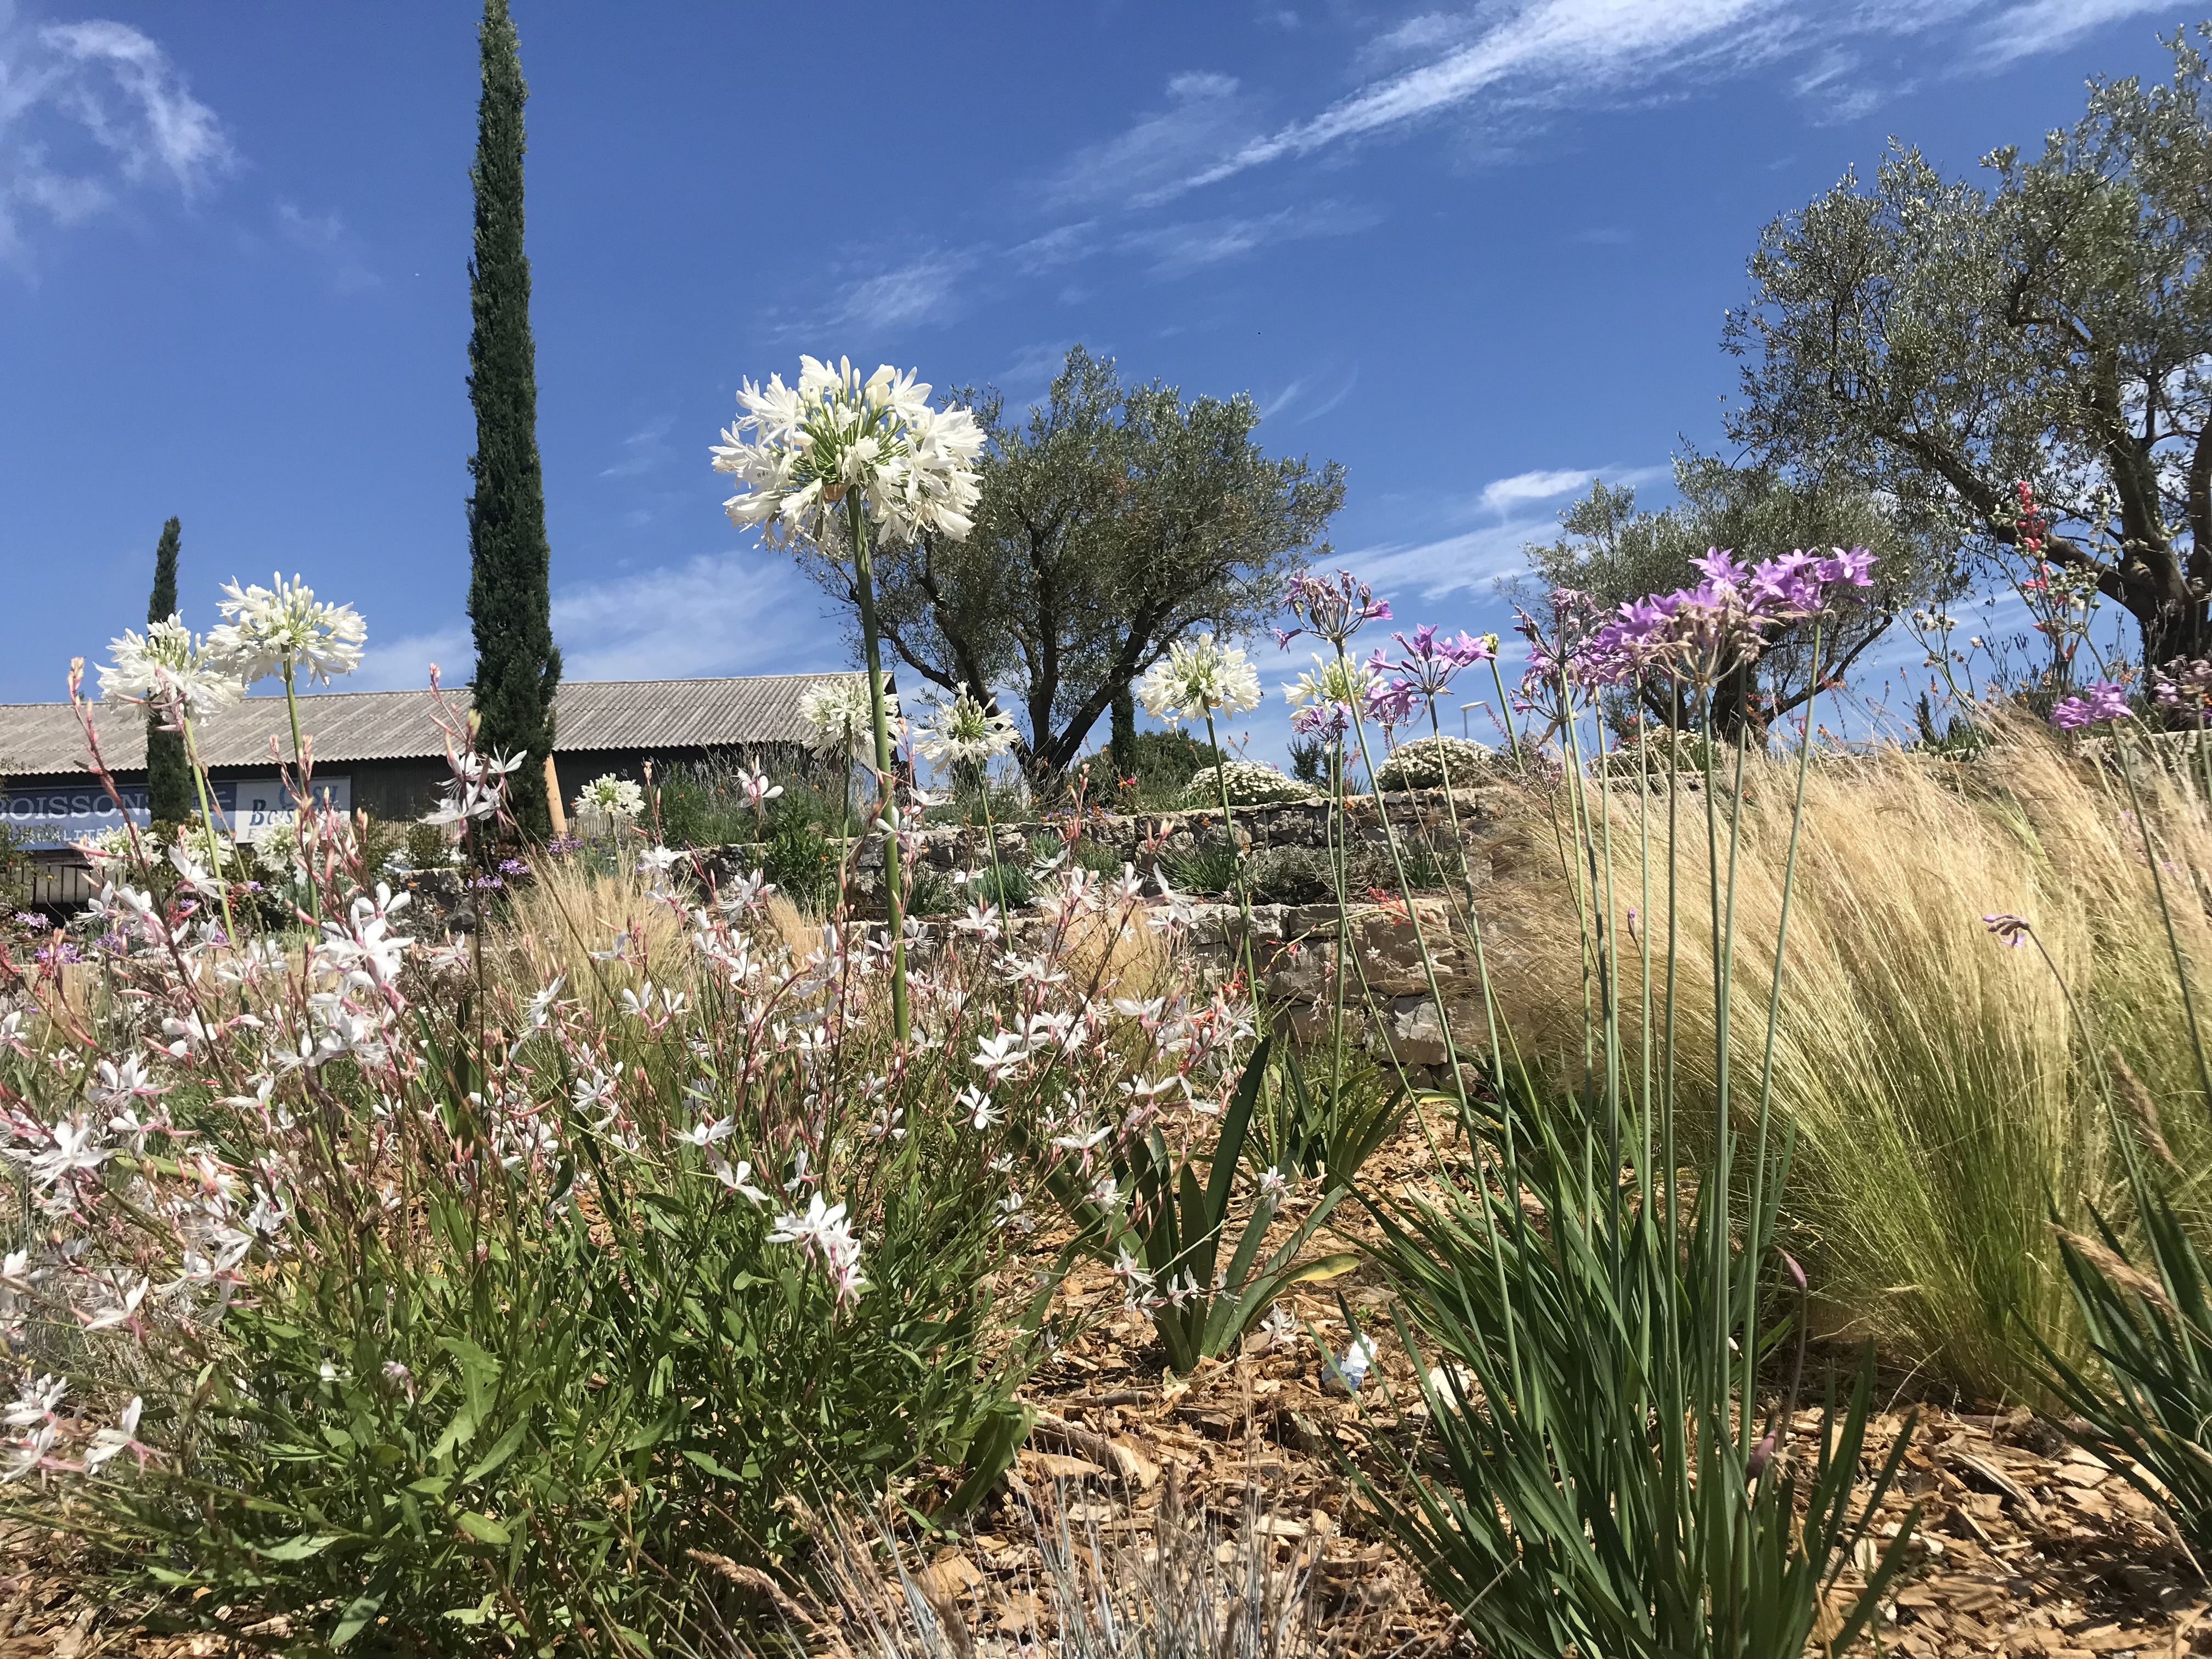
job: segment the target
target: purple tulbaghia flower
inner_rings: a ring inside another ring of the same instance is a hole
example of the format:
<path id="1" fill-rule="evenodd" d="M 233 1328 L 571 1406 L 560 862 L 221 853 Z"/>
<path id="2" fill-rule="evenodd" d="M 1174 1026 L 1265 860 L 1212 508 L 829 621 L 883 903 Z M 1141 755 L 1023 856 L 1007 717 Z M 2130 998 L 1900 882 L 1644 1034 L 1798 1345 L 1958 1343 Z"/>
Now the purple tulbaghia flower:
<path id="1" fill-rule="evenodd" d="M 1870 586 L 1875 556 L 1864 548 L 1837 549 L 1825 558 L 1802 549 L 1749 565 L 1728 550 L 1712 549 L 1692 562 L 1704 580 L 1692 586 L 1624 605 L 1583 644 L 1574 678 L 1586 685 L 1618 684 L 1656 667 L 1702 678 L 1752 660 L 1765 653 L 1771 629 L 1817 616 L 1832 602 L 1835 589 Z"/>
<path id="2" fill-rule="evenodd" d="M 1311 633 L 1340 647 L 1367 621 L 1392 619 L 1388 601 L 1376 599 L 1370 586 L 1340 568 L 1333 580 L 1303 574 L 1291 579 L 1282 605 L 1301 625 L 1287 630 L 1273 629 L 1279 645 L 1285 647 L 1302 634 Z"/>
<path id="3" fill-rule="evenodd" d="M 2009 948 L 2024 949 L 2030 944 L 2031 924 L 2020 916 L 2007 912 L 1984 915 L 1983 921 L 1989 932 Z"/>
<path id="4" fill-rule="evenodd" d="M 1340 740 L 1348 728 L 1349 712 L 1342 702 L 1324 701 L 1304 704 L 1292 714 L 1290 723 L 1293 732 L 1303 737 L 1316 738 L 1330 742 Z"/>
<path id="5" fill-rule="evenodd" d="M 1368 707 L 1387 732 L 1409 721 L 1424 698 L 1419 688 L 1405 678 L 1396 678 L 1369 694 Z"/>
<path id="6" fill-rule="evenodd" d="M 1377 647 L 1366 665 L 1376 672 L 1401 676 L 1416 694 L 1428 698 L 1441 695 L 1458 672 L 1478 662 L 1492 659 L 1496 655 L 1497 638 L 1493 634 L 1477 638 L 1462 632 L 1455 636 L 1439 637 L 1436 624 L 1423 624 L 1408 635 L 1401 631 L 1392 635 L 1401 653 L 1393 659 L 1384 648 Z"/>
<path id="7" fill-rule="evenodd" d="M 50 920 L 39 913 L 27 911 L 17 911 L 12 917 L 13 921 L 27 932 L 34 933 L 45 931 L 52 927 Z"/>
<path id="8" fill-rule="evenodd" d="M 2130 712 L 2125 688 L 2115 681 L 2101 680 L 2092 683 L 2087 689 L 2086 696 L 2066 698 L 2052 709 L 2051 722 L 2059 729 L 2073 731 L 2106 721 L 2124 718 Z"/>
<path id="9" fill-rule="evenodd" d="M 498 867 L 501 873 L 512 876 L 527 874 L 528 866 L 522 860 L 508 858 L 500 860 Z"/>
<path id="10" fill-rule="evenodd" d="M 2175 657 L 2152 672 L 2152 681 L 2155 700 L 2161 708 L 2193 713 L 2200 723 L 2203 720 L 2209 705 L 2212 705 L 2212 659 Z"/>

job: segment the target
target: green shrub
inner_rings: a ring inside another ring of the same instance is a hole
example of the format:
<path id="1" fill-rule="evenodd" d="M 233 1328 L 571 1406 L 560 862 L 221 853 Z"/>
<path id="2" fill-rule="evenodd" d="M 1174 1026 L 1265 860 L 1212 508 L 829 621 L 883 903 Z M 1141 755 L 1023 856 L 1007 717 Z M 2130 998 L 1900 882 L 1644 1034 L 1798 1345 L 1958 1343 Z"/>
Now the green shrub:
<path id="1" fill-rule="evenodd" d="M 1231 806 L 1250 806 L 1292 803 L 1310 799 L 1314 792 L 1270 765 L 1260 763 L 1230 760 L 1219 769 Z M 1182 801 L 1186 807 L 1198 809 L 1219 805 L 1222 786 L 1215 768 L 1206 767 L 1193 774 L 1182 788 Z"/>
<path id="2" fill-rule="evenodd" d="M 1448 781 L 1455 787 L 1470 787 L 1495 776 L 1498 760 L 1494 751 L 1485 745 L 1447 736 L 1433 735 L 1398 744 L 1377 769 L 1375 781 L 1377 787 L 1386 791 L 1439 788 Z"/>

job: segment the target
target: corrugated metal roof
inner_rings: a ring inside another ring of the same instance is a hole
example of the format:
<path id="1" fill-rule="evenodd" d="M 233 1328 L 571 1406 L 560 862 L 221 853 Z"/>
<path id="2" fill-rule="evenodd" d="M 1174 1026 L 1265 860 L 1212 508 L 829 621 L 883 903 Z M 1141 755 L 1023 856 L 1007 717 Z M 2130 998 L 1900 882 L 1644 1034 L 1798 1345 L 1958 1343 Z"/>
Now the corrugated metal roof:
<path id="1" fill-rule="evenodd" d="M 860 678 L 848 670 L 830 672 L 684 680 L 563 683 L 556 695 L 556 753 L 613 750 L 656 751 L 806 740 L 798 704 L 805 690 L 821 680 Z M 300 698 L 302 732 L 311 736 L 317 764 L 442 757 L 445 747 L 427 690 L 320 693 Z M 0 704 L 0 775 L 57 775 L 79 771 L 86 750 L 82 733 L 72 708 L 66 703 Z M 214 714 L 198 730 L 201 760 L 211 769 L 268 764 L 271 739 L 288 761 L 292 745 L 283 698 L 254 696 Z M 112 771 L 131 772 L 144 768 L 145 720 L 134 707 L 99 704 L 94 716 L 103 757 Z M 447 694 L 456 712 L 466 711 L 469 692 L 463 688 Z"/>

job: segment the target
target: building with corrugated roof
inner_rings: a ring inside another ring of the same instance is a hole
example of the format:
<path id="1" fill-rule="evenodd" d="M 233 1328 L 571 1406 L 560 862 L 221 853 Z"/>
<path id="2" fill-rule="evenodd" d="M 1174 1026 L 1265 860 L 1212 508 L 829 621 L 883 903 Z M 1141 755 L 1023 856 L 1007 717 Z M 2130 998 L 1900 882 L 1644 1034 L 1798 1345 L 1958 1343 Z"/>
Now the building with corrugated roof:
<path id="1" fill-rule="evenodd" d="M 662 776 L 673 765 L 720 759 L 782 771 L 800 763 L 810 738 L 799 709 L 804 691 L 823 680 L 860 678 L 844 670 L 827 674 L 786 674 L 687 680 L 563 682 L 556 691 L 555 763 L 559 790 L 569 800 L 588 780 L 610 773 L 640 781 L 648 761 Z M 415 817 L 430 807 L 448 779 L 447 740 L 427 690 L 316 693 L 299 699 L 301 731 L 311 744 L 315 792 L 342 810 L 366 810 L 387 821 Z M 70 703 L 0 704 L 0 820 L 33 848 L 59 848 L 123 821 L 116 805 L 88 770 L 87 734 Z M 201 759 L 210 777 L 217 813 L 241 834 L 290 806 L 279 775 L 293 752 L 284 698 L 253 696 L 208 716 L 195 731 Z M 100 756 L 134 819 L 145 823 L 145 717 L 135 705 L 94 703 L 91 707 Z M 466 718 L 470 696 L 465 687 L 443 693 L 450 721 Z"/>

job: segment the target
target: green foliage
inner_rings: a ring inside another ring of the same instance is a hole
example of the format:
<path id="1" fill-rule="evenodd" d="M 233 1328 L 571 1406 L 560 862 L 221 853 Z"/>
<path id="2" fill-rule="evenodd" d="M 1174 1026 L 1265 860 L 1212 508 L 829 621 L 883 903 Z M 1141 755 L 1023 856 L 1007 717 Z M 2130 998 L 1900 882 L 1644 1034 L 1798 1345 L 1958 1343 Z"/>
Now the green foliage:
<path id="1" fill-rule="evenodd" d="M 1495 778 L 1499 760 L 1495 751 L 1483 744 L 1447 736 L 1431 735 L 1398 744 L 1378 769 L 1375 781 L 1377 789 L 1387 791 L 1440 788 L 1449 781 L 1453 787 L 1466 787 Z"/>
<path id="2" fill-rule="evenodd" d="M 2102 1215 L 2094 1217 L 2102 1242 L 2057 1230 L 2065 1271 L 2103 1375 L 2074 1365 L 2031 1333 L 2048 1367 L 2051 1390 L 2071 1414 L 2066 1431 L 2166 1511 L 2199 1562 L 2212 1560 L 2212 1274 L 2181 1217 L 2138 1165 L 2133 1191 L 2139 1212 L 2141 1267 Z"/>
<path id="3" fill-rule="evenodd" d="M 1048 1172 L 1045 1182 L 1079 1227 L 1079 1239 L 1105 1261 L 1132 1260 L 1141 1267 L 1159 1301 L 1150 1311 L 1172 1370 L 1183 1373 L 1230 1349 L 1292 1285 L 1332 1278 L 1356 1266 L 1358 1256 L 1340 1252 L 1302 1263 L 1297 1258 L 1343 1194 L 1330 1190 L 1273 1253 L 1261 1255 L 1276 1210 L 1264 1195 L 1255 1203 L 1224 1266 L 1217 1267 L 1231 1224 L 1235 1178 L 1267 1073 L 1271 1042 L 1262 1039 L 1249 1059 L 1224 1120 L 1203 1182 L 1188 1155 L 1171 1150 L 1158 1127 L 1115 1147 L 1109 1168 L 1130 1201 L 1126 1208 L 1103 1210 L 1066 1164 Z"/>
<path id="4" fill-rule="evenodd" d="M 1310 1069 L 1296 1051 L 1286 1048 L 1255 1127 L 1249 1151 L 1264 1158 L 1268 1168 L 1325 1176 L 1334 1186 L 1351 1189 L 1364 1161 L 1392 1137 L 1415 1101 L 1444 1101 L 1456 1112 L 1456 1101 L 1425 1093 L 1410 1097 L 1403 1085 L 1361 1050 L 1346 1051 L 1340 1076 Z"/>
<path id="5" fill-rule="evenodd" d="M 1026 869 L 1018 864 L 1001 861 L 996 867 L 984 863 L 971 875 L 965 887 L 969 903 L 1011 911 L 1028 903 L 1036 893 L 1035 884 Z"/>
<path id="6" fill-rule="evenodd" d="M 716 1111 L 684 1036 L 630 1040 L 627 1066 L 649 1075 L 666 1120 L 638 1123 L 647 1149 L 628 1150 L 572 1109 L 556 1056 L 511 1056 L 501 1075 L 538 1090 L 535 1105 L 574 1153 L 553 1199 L 520 1178 L 424 1189 L 378 1225 L 377 1176 L 360 1171 L 368 1101 L 320 1152 L 290 1266 L 175 1353 L 151 1358 L 146 1394 L 157 1398 L 164 1462 L 82 1494 L 88 1532 L 113 1550 L 112 1581 L 168 1592 L 171 1617 L 206 1623 L 239 1608 L 292 1618 L 296 1652 L 368 1646 L 450 1653 L 479 1646 L 611 1655 L 702 1635 L 695 1548 L 757 1561 L 791 1553 L 799 1523 L 775 1503 L 787 1492 L 871 1492 L 927 1459 L 957 1466 L 1006 1403 L 1012 1378 L 984 1358 L 998 1349 L 987 1286 L 999 1249 L 990 1207 L 973 1202 L 972 1148 L 937 1120 L 824 1176 L 866 1221 L 866 1289 L 847 1304 L 799 1251 L 767 1238 L 776 1207 L 730 1191 L 671 1129 Z M 430 1033 L 440 1067 L 465 1066 L 448 1028 Z M 720 1149 L 768 1162 L 776 1152 L 738 1139 Z"/>
<path id="7" fill-rule="evenodd" d="M 483 749 L 528 757 L 509 780 L 514 811 L 526 831 L 542 837 L 550 828 L 543 767 L 554 739 L 553 697 L 561 677 L 561 658 L 550 632 L 548 544 L 538 441 L 534 348 L 529 320 L 531 276 L 524 244 L 524 108 L 526 94 L 507 0 L 486 0 L 480 34 L 482 84 L 477 152 L 471 173 L 475 199 L 469 387 L 477 424 L 477 451 L 468 462 L 474 488 L 467 506 L 471 569 L 468 602 L 476 657 L 471 700 Z"/>
<path id="8" fill-rule="evenodd" d="M 147 714 L 146 769 L 150 818 L 160 823 L 180 823 L 196 810 L 196 798 L 183 734 L 162 730 L 162 715 L 150 708 Z M 178 613 L 177 573 L 180 541 L 180 520 L 173 516 L 165 522 L 157 544 L 155 568 L 147 616 L 149 624 L 164 621 Z"/>
<path id="9" fill-rule="evenodd" d="M 1193 895 L 1211 896 L 1230 892 L 1235 889 L 1240 860 L 1237 851 L 1225 846 L 1202 845 L 1190 851 L 1170 854 L 1162 861 L 1171 885 Z"/>
<path id="10" fill-rule="evenodd" d="M 872 566 L 878 627 L 902 661 L 938 686 L 1014 687 L 1028 729 L 1022 763 L 1033 775 L 1060 773 L 1073 764 L 1095 723 L 1176 640 L 1202 626 L 1227 635 L 1255 629 L 1278 601 L 1285 576 L 1328 550 L 1324 533 L 1345 493 L 1341 466 L 1267 456 L 1254 439 L 1260 412 L 1249 395 L 1187 401 L 1164 383 L 1125 386 L 1113 362 L 1077 347 L 1026 423 L 1006 418 L 996 392 L 955 391 L 989 434 L 973 532 L 959 543 L 930 532 L 910 547 L 878 548 Z M 831 550 L 801 554 L 811 576 L 842 601 L 857 605 L 852 563 Z"/>
<path id="11" fill-rule="evenodd" d="M 2172 35 L 2170 81 L 2092 82 L 2083 118 L 2051 132 L 2033 161 L 2009 146 L 1987 156 L 1988 186 L 1946 179 L 1917 149 L 1893 146 L 1869 185 L 1855 176 L 1766 227 L 1749 264 L 1754 294 L 1729 320 L 1724 340 L 1747 363 L 1729 437 L 1765 461 L 1889 494 L 1906 517 L 1950 529 L 1986 557 L 2018 546 L 2016 480 L 2033 480 L 2057 515 L 2041 556 L 2063 568 L 2090 568 L 2142 626 L 2148 661 L 2202 653 L 2207 599 L 2190 581 L 2212 534 L 2212 505 L 2191 468 L 2212 416 L 2212 390 L 2198 370 L 2212 347 L 2211 277 L 2198 253 L 2212 228 L 2212 74 L 2200 46 L 2212 29 Z"/>
<path id="12" fill-rule="evenodd" d="M 417 821 L 406 827 L 404 843 L 409 863 L 419 871 L 443 867 L 452 861 L 453 846 L 442 827 Z"/>
<path id="13" fill-rule="evenodd" d="M 1324 738 L 1293 736 L 1287 749 L 1292 764 L 1291 776 L 1316 790 L 1327 789 L 1331 781 L 1330 759 L 1334 745 Z"/>
<path id="14" fill-rule="evenodd" d="M 1686 1228 L 1683 1194 L 1646 1167 L 1628 1194 L 1615 1183 L 1617 1140 L 1583 1121 L 1571 1103 L 1552 1109 L 1523 1081 L 1510 1114 L 1545 1152 L 1528 1160 L 1503 1136 L 1489 1135 L 1485 1153 L 1504 1182 L 1451 1186 L 1441 1205 L 1370 1200 L 1382 1236 L 1375 1255 L 1401 1304 L 1399 1335 L 1426 1370 L 1421 1390 L 1440 1456 L 1417 1466 L 1392 1448 L 1399 1480 L 1384 1484 L 1344 1459 L 1392 1536 L 1482 1649 L 1504 1659 L 1552 1659 L 1559 1654 L 1794 1659 L 1806 1649 L 1824 1601 L 1895 1477 L 1909 1435 L 1902 1435 L 1866 1493 L 1854 1500 L 1875 1374 L 1869 1352 L 1840 1411 L 1831 1381 L 1818 1430 L 1794 1445 L 1783 1443 L 1795 1399 L 1760 1432 L 1748 1401 L 1740 1425 L 1732 1412 L 1736 1344 L 1758 1345 L 1749 1266 L 1765 1256 L 1772 1202 L 1753 1210 L 1735 1247 L 1725 1202 L 1698 1202 Z M 1851 1604 L 1832 1650 L 1844 1651 L 1875 1611 L 1904 1555 L 1909 1519 Z M 1522 1191 L 1540 1203 L 1543 1228 L 1530 1224 Z"/>
<path id="15" fill-rule="evenodd" d="M 818 911 L 835 899 L 839 873 L 837 849 L 812 821 L 803 805 L 796 805 L 772 815 L 769 836 L 763 848 L 763 866 L 775 884 L 799 904 Z"/>

